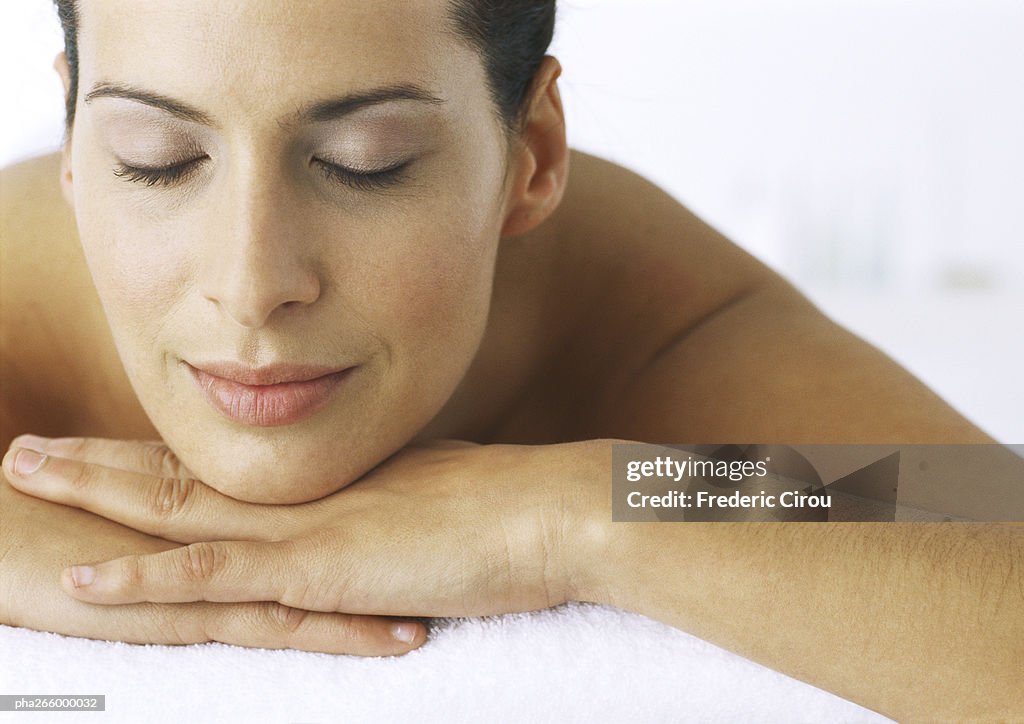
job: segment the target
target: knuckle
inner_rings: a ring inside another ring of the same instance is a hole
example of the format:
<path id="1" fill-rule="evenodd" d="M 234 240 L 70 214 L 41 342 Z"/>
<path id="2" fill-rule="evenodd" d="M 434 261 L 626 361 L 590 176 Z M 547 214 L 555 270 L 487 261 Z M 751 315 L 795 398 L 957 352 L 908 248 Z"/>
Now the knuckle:
<path id="1" fill-rule="evenodd" d="M 95 479 L 95 474 L 93 466 L 85 463 L 74 463 L 67 480 L 73 490 L 80 492 L 87 490 L 93 483 Z"/>
<path id="2" fill-rule="evenodd" d="M 194 605 L 198 608 L 198 613 L 192 612 L 197 634 L 205 640 L 250 647 L 273 648 L 263 629 L 264 615 L 258 611 L 262 604 L 244 603 L 219 603 L 202 602 L 189 605 L 190 611 Z"/>
<path id="3" fill-rule="evenodd" d="M 197 583 L 209 582 L 220 568 L 222 555 L 220 548 L 211 542 L 199 542 L 185 546 L 180 560 L 185 579 Z"/>
<path id="4" fill-rule="evenodd" d="M 284 604 L 310 610 L 323 611 L 336 611 L 338 603 L 333 593 L 333 588 L 337 583 L 337 579 L 332 575 L 307 575 L 303 570 L 305 564 L 296 557 L 288 558 L 292 563 L 292 573 L 290 581 L 282 590 L 282 595 L 278 600 Z"/>
<path id="5" fill-rule="evenodd" d="M 137 589 L 143 584 L 144 575 L 143 570 L 142 557 L 138 555 L 132 555 L 123 559 L 120 566 L 119 575 L 117 579 L 117 591 L 123 593 Z"/>
<path id="6" fill-rule="evenodd" d="M 154 488 L 154 496 L 152 500 L 152 509 L 157 515 L 167 518 L 178 516 L 185 512 L 194 499 L 196 489 L 195 480 L 170 477 L 163 477 L 158 480 Z"/>
<path id="7" fill-rule="evenodd" d="M 150 447 L 145 453 L 147 466 L 149 470 L 158 471 L 160 475 L 182 478 L 183 467 L 180 462 L 171 450 L 163 444 Z"/>
<path id="8" fill-rule="evenodd" d="M 213 640 L 210 629 L 211 612 L 218 604 L 201 603 L 198 607 L 198 612 L 195 607 L 181 608 L 175 621 L 175 626 L 186 643 L 205 643 Z"/>
<path id="9" fill-rule="evenodd" d="M 200 618 L 192 613 L 186 615 L 182 610 L 171 608 L 155 609 L 164 616 L 157 622 L 158 640 L 171 645 L 184 645 L 204 643 L 210 640 Z"/>
<path id="10" fill-rule="evenodd" d="M 288 636 L 295 634 L 300 630 L 309 618 L 310 611 L 285 605 L 280 603 L 270 602 L 266 614 L 276 629 Z"/>

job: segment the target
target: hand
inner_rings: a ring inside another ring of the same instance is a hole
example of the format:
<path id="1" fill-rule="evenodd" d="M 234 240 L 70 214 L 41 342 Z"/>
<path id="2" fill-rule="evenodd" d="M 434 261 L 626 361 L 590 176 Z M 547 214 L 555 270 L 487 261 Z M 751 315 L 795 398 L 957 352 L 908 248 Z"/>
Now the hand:
<path id="1" fill-rule="evenodd" d="M 157 554 L 137 554 L 64 572 L 64 590 L 81 601 L 106 604 L 209 601 L 228 602 L 273 601 L 303 610 L 412 616 L 467 616 L 539 609 L 565 602 L 575 589 L 576 561 L 567 555 L 565 512 L 584 504 L 588 487 L 605 484 L 609 461 L 590 442 L 543 446 L 475 445 L 450 441 L 402 450 L 344 490 L 313 503 L 279 506 L 244 503 L 155 464 L 159 456 L 132 443 L 92 440 L 69 442 L 57 440 L 47 444 L 48 457 L 35 473 L 11 480 L 25 493 L 88 510 L 131 527 L 189 545 Z"/>
<path id="2" fill-rule="evenodd" d="M 393 639 L 390 628 L 398 622 L 393 619 L 332 613 L 313 613 L 269 602 L 223 603 L 140 603 L 114 607 L 94 605 L 67 595 L 61 587 L 61 570 L 74 562 L 180 550 L 179 544 L 139 532 L 87 512 L 29 497 L 13 489 L 0 475 L 0 623 L 27 628 L 98 639 L 157 644 L 183 644 L 217 641 L 251 647 L 303 649 L 313 651 L 367 655 L 393 655 L 407 652 L 425 640 L 422 624 L 415 624 L 413 644 Z M 132 455 L 118 457 L 117 462 L 130 470 L 132 466 L 166 466 L 167 473 L 174 471 L 175 463 L 162 446 L 146 443 L 131 443 Z M 13 469 L 15 453 L 19 446 L 46 447 L 42 439 L 25 436 L 16 440 L 2 462 L 7 478 L 20 482 Z M 77 451 L 84 460 L 106 459 L 113 448 L 91 442 L 80 446 L 65 443 L 67 451 Z"/>

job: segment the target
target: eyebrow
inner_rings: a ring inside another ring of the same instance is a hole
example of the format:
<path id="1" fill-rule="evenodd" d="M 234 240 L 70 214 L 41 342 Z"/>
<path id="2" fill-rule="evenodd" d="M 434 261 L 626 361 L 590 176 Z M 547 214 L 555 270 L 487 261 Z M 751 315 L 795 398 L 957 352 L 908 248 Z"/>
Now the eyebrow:
<path id="1" fill-rule="evenodd" d="M 437 105 L 447 102 L 422 87 L 414 84 L 396 84 L 353 93 L 338 98 L 317 102 L 296 112 L 290 121 L 301 120 L 320 122 L 338 119 L 365 107 L 396 101 L 413 101 Z M 119 98 L 139 102 L 162 110 L 184 120 L 210 126 L 216 125 L 209 115 L 185 103 L 163 95 L 125 85 L 101 82 L 96 84 L 84 97 L 86 104 L 97 98 Z"/>
<path id="2" fill-rule="evenodd" d="M 445 100 L 434 95 L 421 86 L 410 84 L 401 84 L 377 88 L 352 94 L 336 99 L 319 102 L 297 114 L 300 119 L 306 118 L 310 120 L 320 122 L 334 120 L 345 116 L 364 107 L 395 101 L 413 101 L 436 105 L 445 104 Z"/>
<path id="3" fill-rule="evenodd" d="M 119 98 L 139 102 L 160 109 L 185 120 L 207 125 L 214 125 L 211 118 L 207 114 L 181 102 L 162 95 L 124 85 L 107 83 L 97 83 L 84 97 L 85 102 L 89 103 L 98 98 Z"/>

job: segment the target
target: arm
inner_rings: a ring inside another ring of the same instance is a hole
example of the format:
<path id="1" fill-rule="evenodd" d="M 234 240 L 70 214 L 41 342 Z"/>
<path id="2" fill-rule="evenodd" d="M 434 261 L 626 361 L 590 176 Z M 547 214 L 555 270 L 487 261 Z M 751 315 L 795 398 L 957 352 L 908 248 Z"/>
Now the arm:
<path id="1" fill-rule="evenodd" d="M 81 601 L 131 606 L 140 602 L 273 601 L 308 610 L 410 616 L 475 616 L 536 609 L 574 600 L 612 604 L 648 615 L 800 679 L 900 719 L 1019 718 L 1024 608 L 1020 527 L 995 524 L 612 524 L 608 479 L 611 440 L 592 441 L 536 446 L 441 444 L 404 450 L 340 493 L 305 506 L 270 506 L 239 503 L 195 482 L 167 506 L 167 485 L 158 477 L 132 476 L 54 455 L 43 469 L 17 484 L 29 493 L 93 511 L 141 530 L 167 535 L 191 545 L 154 555 L 134 554 L 94 565 L 89 585 L 81 585 L 65 570 L 64 590 Z M 214 537 L 213 530 L 227 527 L 234 541 Z M 84 475 L 92 482 L 84 488 L 70 483 Z M 238 542 L 262 534 L 263 543 Z"/>
<path id="2" fill-rule="evenodd" d="M 132 475 L 53 454 L 33 476 L 12 478 L 25 492 L 89 510 L 139 529 L 191 544 L 152 556 L 139 549 L 126 557 L 94 565 L 89 585 L 81 585 L 65 570 L 64 590 L 81 601 L 130 607 L 140 602 L 275 601 L 304 610 L 409 616 L 470 616 L 536 609 L 574 600 L 608 603 L 656 618 L 790 675 L 900 719 L 1019 718 L 1024 610 L 1020 527 L 994 524 L 612 524 L 608 480 L 610 440 L 539 446 L 441 446 L 404 450 L 340 493 L 305 506 L 267 506 L 235 502 L 194 481 L 172 497 L 165 477 Z M 55 440 L 48 449 L 58 452 L 66 443 Z M 213 531 L 231 528 L 225 541 Z"/>
<path id="3" fill-rule="evenodd" d="M 578 595 L 649 615 L 788 674 L 899 719 L 1019 718 L 1024 715 L 1020 673 L 1024 668 L 1024 526 L 1013 524 L 610 524 L 611 496 L 579 507 L 590 512 L 576 528 L 591 542 L 584 559 L 609 561 L 593 580 L 584 580 Z M 654 356 L 613 405 L 632 439 L 798 443 L 804 442 L 929 443 L 993 441 L 885 355 L 829 321 L 787 284 L 769 282 L 724 307 Z M 702 379 L 700 386 L 681 386 L 685 379 Z"/>
<path id="4" fill-rule="evenodd" d="M 1023 716 L 1019 674 L 1024 668 L 1024 526 L 999 524 L 611 524 L 610 489 L 585 487 L 599 497 L 569 507 L 571 537 L 590 541 L 569 569 L 584 572 L 576 595 L 644 613 L 840 695 L 896 717 Z M 655 296 L 657 309 L 632 318 L 657 319 L 654 311 L 676 309 L 676 321 L 655 326 L 642 361 L 631 365 L 608 400 L 592 393 L 579 398 L 600 400 L 584 414 L 580 437 L 692 443 L 981 443 L 994 441 L 888 357 L 824 316 L 791 285 L 642 179 L 592 159 L 579 159 L 591 165 L 586 194 L 568 195 L 566 201 L 608 246 L 630 250 L 624 268 L 640 242 L 658 256 L 635 282 L 616 291 L 616 300 Z M 613 335 L 635 343 L 636 323 L 632 320 Z M 606 475 L 610 453 L 606 452 L 594 478 Z M 650 288 L 673 267 L 658 296 Z M 593 572 L 594 561 L 607 561 L 607 568 Z"/>
<path id="5" fill-rule="evenodd" d="M 575 598 L 608 603 L 650 616 L 782 672 L 900 720 L 1019 719 L 1023 716 L 1020 673 L 1024 668 L 1024 529 L 1008 524 L 701 524 L 618 523 L 610 528 L 592 521 L 587 559 L 606 562 L 599 574 L 580 583 Z"/>
<path id="6" fill-rule="evenodd" d="M 138 532 L 91 513 L 31 497 L 11 487 L 0 474 L 0 624 L 90 638 L 140 643 L 181 644 L 215 641 L 262 648 L 299 648 L 308 650 L 367 655 L 392 655 L 406 652 L 413 646 L 392 636 L 393 619 L 304 611 L 271 602 L 162 604 L 142 603 L 115 608 L 91 606 L 66 595 L 61 586 L 61 570 L 70 564 L 136 553 L 152 553 L 180 549 L 179 543 Z M 3 463 L 5 477 L 15 477 L 13 454 L 8 454 Z M 151 460 L 169 458 L 148 454 L 155 446 L 141 443 L 135 449 Z M 414 644 L 422 643 L 423 633 L 418 633 Z M 24 445 L 32 439 L 23 437 L 18 439 Z"/>

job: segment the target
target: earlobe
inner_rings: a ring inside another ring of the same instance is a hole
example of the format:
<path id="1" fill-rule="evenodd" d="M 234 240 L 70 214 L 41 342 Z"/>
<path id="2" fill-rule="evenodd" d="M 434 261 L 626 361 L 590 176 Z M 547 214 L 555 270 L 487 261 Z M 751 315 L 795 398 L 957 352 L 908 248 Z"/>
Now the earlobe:
<path id="1" fill-rule="evenodd" d="M 518 143 L 514 178 L 502 232 L 505 237 L 525 234 L 538 226 L 549 217 L 561 201 L 568 177 L 569 153 L 566 137 L 564 114 L 556 81 L 561 73 L 561 66 L 553 56 L 546 56 L 535 76 L 521 138 Z"/>
<path id="2" fill-rule="evenodd" d="M 73 206 L 73 190 L 71 166 L 71 131 L 70 126 L 67 130 L 61 154 L 60 177 L 62 192 L 66 200 Z M 60 77 L 64 88 L 66 106 L 71 87 L 71 79 L 69 66 L 64 52 L 59 52 L 55 58 L 53 67 Z"/>

